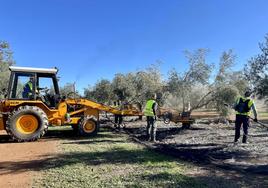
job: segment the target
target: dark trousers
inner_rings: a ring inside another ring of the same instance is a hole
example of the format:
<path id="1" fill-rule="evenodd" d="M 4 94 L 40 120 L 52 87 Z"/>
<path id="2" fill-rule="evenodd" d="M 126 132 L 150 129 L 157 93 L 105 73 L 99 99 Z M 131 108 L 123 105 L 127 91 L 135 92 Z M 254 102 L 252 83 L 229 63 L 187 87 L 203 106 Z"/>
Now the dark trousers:
<path id="1" fill-rule="evenodd" d="M 152 116 L 147 116 L 147 125 L 146 130 L 147 136 L 150 141 L 155 141 L 156 139 L 156 129 L 155 118 Z"/>
<path id="2" fill-rule="evenodd" d="M 235 128 L 235 140 L 233 141 L 237 142 L 240 136 L 240 133 L 241 125 L 243 125 L 243 133 L 244 133 L 242 141 L 244 143 L 248 142 L 247 141 L 248 133 L 249 121 L 249 117 L 245 115 L 236 115 Z"/>
<path id="3" fill-rule="evenodd" d="M 122 115 L 116 115 L 114 116 L 115 118 L 115 127 L 116 125 L 119 129 L 120 127 L 121 123 L 122 125 L 123 119 Z"/>

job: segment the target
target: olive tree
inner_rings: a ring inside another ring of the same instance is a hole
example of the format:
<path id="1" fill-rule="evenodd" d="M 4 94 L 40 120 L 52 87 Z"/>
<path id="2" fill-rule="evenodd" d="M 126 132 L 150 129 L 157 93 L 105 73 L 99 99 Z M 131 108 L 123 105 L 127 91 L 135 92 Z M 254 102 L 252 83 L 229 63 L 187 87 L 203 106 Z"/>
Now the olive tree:
<path id="1" fill-rule="evenodd" d="M 268 94 L 268 78 L 267 74 L 268 68 L 268 33 L 265 37 L 265 41 L 264 42 L 259 44 L 260 52 L 260 53 L 250 59 L 244 69 L 245 73 L 245 77 L 250 81 L 251 85 L 255 90 L 260 98 L 266 98 L 267 100 Z"/>
<path id="2" fill-rule="evenodd" d="M 186 111 L 186 107 L 187 107 L 189 103 L 193 104 L 193 100 L 192 99 L 196 98 L 195 94 L 199 94 L 197 92 L 194 92 L 194 88 L 198 85 L 208 85 L 209 81 L 209 79 L 212 69 L 212 65 L 207 63 L 206 60 L 206 56 L 209 50 L 205 49 L 199 49 L 193 52 L 185 51 L 186 58 L 188 59 L 189 67 L 185 72 L 179 72 L 174 69 L 170 71 L 168 80 L 167 84 L 167 88 L 170 94 L 173 98 L 176 97 L 181 101 L 181 107 L 177 106 L 177 108 L 183 108 L 180 110 Z M 198 102 L 194 105 L 200 105 L 200 102 Z M 202 97 L 199 95 L 198 98 Z M 205 93 L 204 96 L 206 95 Z"/>
<path id="3" fill-rule="evenodd" d="M 171 96 L 169 98 L 177 98 L 181 103 L 180 107 L 177 104 L 176 108 L 185 111 L 192 111 L 206 106 L 211 105 L 217 108 L 223 115 L 227 115 L 227 111 L 223 103 L 232 103 L 237 95 L 238 91 L 237 85 L 241 86 L 243 79 L 238 76 L 239 74 L 238 72 L 234 73 L 231 69 L 234 64 L 235 56 L 232 50 L 227 51 L 223 52 L 219 62 L 217 66 L 210 64 L 206 61 L 206 56 L 208 51 L 204 49 L 199 49 L 191 53 L 187 51 L 186 54 L 189 64 L 189 68 L 184 72 L 180 73 L 173 69 L 169 74 L 168 85 L 168 90 Z M 216 72 L 211 70 L 217 67 Z"/>
<path id="4" fill-rule="evenodd" d="M 68 98 L 70 97 L 73 98 L 78 97 L 80 96 L 78 92 L 79 91 L 76 91 L 75 87 L 75 83 L 67 83 L 62 87 L 60 87 L 60 92 L 61 96 L 64 96 Z"/>
<path id="5" fill-rule="evenodd" d="M 101 103 L 108 104 L 109 102 L 112 98 L 112 91 L 111 82 L 109 80 L 105 79 L 101 79 L 96 83 L 94 87 L 90 87 L 90 86 L 84 90 L 84 94 L 85 98 L 96 101 L 97 102 Z"/>
<path id="6" fill-rule="evenodd" d="M 156 65 L 151 65 L 150 67 L 144 70 L 125 74 L 116 74 L 112 82 L 112 86 L 114 95 L 116 96 L 118 100 L 122 100 L 126 102 L 127 103 L 138 103 L 142 105 L 146 102 L 146 100 L 155 93 L 156 93 L 160 98 L 162 93 L 163 87 L 163 83 L 159 67 Z"/>
<path id="7" fill-rule="evenodd" d="M 162 96 L 163 90 L 163 85 L 162 76 L 158 65 L 152 65 L 144 70 L 134 72 L 130 72 L 125 74 L 119 73 L 115 74 L 114 78 L 110 81 L 106 79 L 103 79 L 97 82 L 93 87 L 89 87 L 84 90 L 85 97 L 98 102 L 109 104 L 112 104 L 112 101 L 120 101 L 125 104 L 132 104 L 137 103 L 141 106 L 143 106 L 150 96 L 154 94 L 158 94 L 159 98 Z"/>
<path id="8" fill-rule="evenodd" d="M 10 74 L 9 67 L 10 66 L 15 64 L 15 61 L 13 59 L 13 53 L 10 48 L 10 46 L 7 42 L 3 41 L 0 41 L 0 91 L 1 91 L 6 88 L 7 88 L 7 86 Z M 0 96 L 3 97 L 3 94 Z"/>

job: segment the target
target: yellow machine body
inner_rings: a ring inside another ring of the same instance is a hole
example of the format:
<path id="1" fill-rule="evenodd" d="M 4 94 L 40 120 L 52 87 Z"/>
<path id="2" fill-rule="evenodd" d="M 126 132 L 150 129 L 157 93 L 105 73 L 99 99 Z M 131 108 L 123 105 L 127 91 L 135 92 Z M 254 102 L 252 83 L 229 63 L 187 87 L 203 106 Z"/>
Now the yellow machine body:
<path id="1" fill-rule="evenodd" d="M 37 101 L 27 100 L 7 100 L 2 102 L 1 106 L 2 110 L 1 109 L 2 114 L 0 116 L 0 130 L 5 130 L 5 114 L 7 115 L 12 111 L 20 106 L 27 105 L 32 106 L 36 106 L 42 109 L 46 114 L 48 118 L 49 124 L 55 126 L 61 126 L 66 124 L 70 125 L 74 124 L 74 125 L 78 123 L 82 116 L 94 116 L 99 121 L 99 111 L 103 111 L 115 114 L 119 114 L 127 116 L 139 116 L 143 113 L 134 108 L 128 108 L 124 110 L 119 110 L 112 107 L 101 104 L 85 99 L 68 99 L 59 103 L 58 108 L 56 109 L 51 109 L 45 105 L 42 101 L 38 100 Z M 80 106 L 76 109 L 68 112 L 68 106 Z M 66 120 L 66 114 L 70 115 L 70 120 Z"/>

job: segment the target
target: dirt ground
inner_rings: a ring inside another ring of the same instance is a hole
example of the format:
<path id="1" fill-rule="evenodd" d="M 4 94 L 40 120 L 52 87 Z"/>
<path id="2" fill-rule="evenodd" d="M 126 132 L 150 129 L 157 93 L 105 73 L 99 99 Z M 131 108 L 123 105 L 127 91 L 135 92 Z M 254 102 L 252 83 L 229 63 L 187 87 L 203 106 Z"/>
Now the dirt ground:
<path id="1" fill-rule="evenodd" d="M 243 144 L 233 145 L 234 133 L 234 124 L 220 124 L 211 123 L 205 121 L 198 121 L 187 130 L 181 128 L 181 125 L 173 125 L 175 124 L 165 125 L 162 121 L 158 122 L 157 139 L 158 143 L 148 143 L 145 133 L 145 128 L 146 122 L 142 121 L 136 121 L 126 122 L 126 128 L 120 132 L 127 133 L 137 142 L 162 153 L 168 154 L 187 162 L 193 165 L 186 174 L 190 176 L 197 176 L 209 174 L 219 178 L 237 182 L 243 187 L 268 187 L 268 130 L 252 125 L 249 130 L 249 144 Z M 42 164 L 48 159 L 56 156 L 59 144 L 61 139 L 64 135 L 57 135 L 49 136 L 49 135 L 37 142 L 19 143 L 15 143 L 9 140 L 9 137 L 5 136 L 3 132 L 0 132 L 0 187 L 31 187 L 32 179 L 41 173 L 37 173 L 42 170 Z M 204 180 L 206 181 L 213 181 L 213 178 Z M 109 127 L 113 127 L 111 123 L 108 123 Z M 218 187 L 224 187 L 224 181 L 223 185 Z"/>
<path id="2" fill-rule="evenodd" d="M 213 173 L 220 174 L 229 178 L 230 179 L 240 181 L 242 186 L 257 187 L 268 187 L 268 130 L 265 128 L 261 128 L 253 124 L 249 129 L 249 144 L 242 144 L 240 138 L 240 143 L 236 145 L 233 144 L 234 136 L 234 124 L 208 123 L 212 121 L 201 120 L 192 125 L 189 130 L 182 129 L 180 125 L 166 125 L 162 122 L 158 122 L 157 138 L 158 142 L 155 144 L 148 143 L 145 134 L 145 123 L 143 127 L 141 127 L 139 122 L 126 123 L 126 131 L 134 137 L 138 141 L 161 152 L 169 154 L 184 160 L 188 161 L 200 166 L 203 170 L 197 170 L 196 172 L 192 172 L 192 175 L 200 173 Z M 242 130 L 241 131 L 241 135 L 243 135 Z"/>
<path id="3" fill-rule="evenodd" d="M 38 176 L 37 172 L 41 170 L 43 162 L 57 153 L 57 146 L 59 142 L 53 138 L 49 139 L 42 139 L 36 142 L 20 143 L 16 143 L 11 141 L 4 131 L 0 131 L 0 187 L 5 188 L 30 187 L 34 176 Z"/>

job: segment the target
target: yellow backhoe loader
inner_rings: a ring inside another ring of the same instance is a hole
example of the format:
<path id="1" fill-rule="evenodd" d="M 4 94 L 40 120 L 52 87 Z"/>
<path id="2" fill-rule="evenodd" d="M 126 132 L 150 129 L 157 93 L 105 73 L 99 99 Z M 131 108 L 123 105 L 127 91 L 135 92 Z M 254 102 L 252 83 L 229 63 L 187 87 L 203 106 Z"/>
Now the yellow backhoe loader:
<path id="1" fill-rule="evenodd" d="M 123 110 L 118 110 L 114 108 L 88 100 L 80 98 L 71 98 L 73 99 L 66 98 L 60 95 L 57 77 L 57 68 L 50 69 L 18 67 L 12 66 L 10 68 L 11 74 L 5 99 L 1 100 L 0 107 L 0 130 L 6 130 L 9 135 L 16 141 L 33 141 L 38 139 L 44 135 L 47 130 L 49 125 L 58 126 L 69 124 L 82 135 L 95 135 L 99 129 L 99 113 L 102 111 L 130 116 L 138 116 L 142 115 L 142 112 L 129 106 Z"/>

